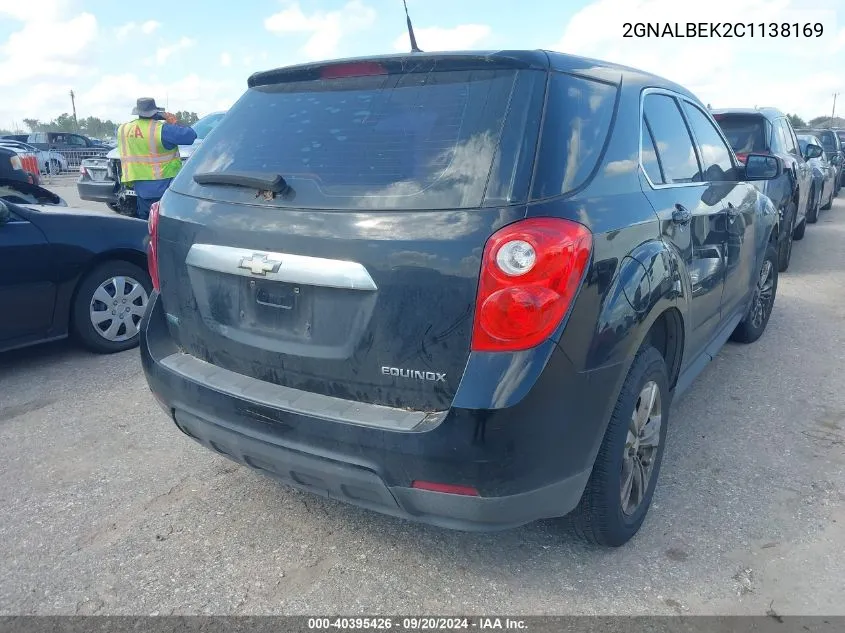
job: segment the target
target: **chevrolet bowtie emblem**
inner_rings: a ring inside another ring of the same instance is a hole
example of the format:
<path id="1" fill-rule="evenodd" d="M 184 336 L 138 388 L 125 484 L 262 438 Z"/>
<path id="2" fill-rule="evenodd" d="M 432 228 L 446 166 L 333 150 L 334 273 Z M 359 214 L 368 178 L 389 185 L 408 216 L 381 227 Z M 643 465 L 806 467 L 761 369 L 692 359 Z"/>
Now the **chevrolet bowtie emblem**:
<path id="1" fill-rule="evenodd" d="M 266 254 L 255 253 L 250 257 L 246 257 L 242 258 L 238 267 L 242 269 L 249 270 L 253 275 L 266 276 L 267 273 L 277 273 L 281 265 L 281 261 L 277 260 L 270 260 Z"/>

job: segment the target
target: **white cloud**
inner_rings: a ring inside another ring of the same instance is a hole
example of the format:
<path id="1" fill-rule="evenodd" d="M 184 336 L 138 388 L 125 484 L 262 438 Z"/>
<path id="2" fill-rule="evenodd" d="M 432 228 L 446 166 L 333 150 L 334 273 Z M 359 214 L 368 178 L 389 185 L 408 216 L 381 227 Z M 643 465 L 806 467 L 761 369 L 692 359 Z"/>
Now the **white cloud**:
<path id="1" fill-rule="evenodd" d="M 78 76 L 90 69 L 91 46 L 97 41 L 98 27 L 96 18 L 91 13 L 83 13 L 64 21 L 58 21 L 55 16 L 51 17 L 44 15 L 25 23 L 20 30 L 13 32 L 0 48 L 0 86 L 16 85 L 20 82 L 50 78 L 64 79 Z M 67 37 L 67 33 L 74 33 L 73 37 Z M 39 44 L 33 47 L 33 41 Z"/>
<path id="2" fill-rule="evenodd" d="M 161 25 L 160 23 L 154 20 L 148 20 L 141 25 L 141 29 L 142 33 L 147 35 L 151 34 L 157 30 Z"/>
<path id="3" fill-rule="evenodd" d="M 67 0 L 0 0 L 0 15 L 6 15 L 18 21 L 26 22 L 37 21 L 54 21 L 61 15 L 67 4 Z"/>
<path id="4" fill-rule="evenodd" d="M 340 9 L 333 11 L 316 11 L 310 14 L 305 14 L 298 2 L 288 2 L 283 10 L 265 19 L 264 25 L 267 30 L 278 35 L 297 34 L 304 34 L 308 36 L 300 52 L 310 59 L 323 59 L 336 56 L 342 39 L 352 33 L 365 29 L 373 24 L 376 18 L 376 11 L 359 0 L 351 0 Z"/>
<path id="5" fill-rule="evenodd" d="M 133 21 L 128 22 L 120 26 L 115 29 L 115 34 L 118 39 L 124 39 L 133 33 L 139 30 L 144 35 L 149 35 L 156 31 L 162 24 L 154 20 L 149 20 L 139 25 Z"/>
<path id="6" fill-rule="evenodd" d="M 147 60 L 147 65 L 154 63 L 159 66 L 165 65 L 172 56 L 177 53 L 195 46 L 197 40 L 184 36 L 174 44 L 160 47 L 156 50 L 155 55 Z"/>
<path id="7" fill-rule="evenodd" d="M 136 29 L 137 25 L 135 22 L 129 22 L 118 26 L 115 30 L 115 36 L 119 39 L 124 39 L 131 33 Z"/>
<path id="8" fill-rule="evenodd" d="M 483 24 L 464 24 L 451 28 L 435 27 L 414 29 L 415 36 L 418 46 L 425 51 L 449 51 L 466 50 L 475 48 L 491 34 L 490 26 Z M 401 35 L 397 36 L 393 43 L 393 48 L 397 51 L 406 52 L 410 50 L 409 34 L 405 30 Z"/>
<path id="9" fill-rule="evenodd" d="M 550 47 L 555 50 L 598 58 L 640 68 L 673 80 L 691 90 L 703 101 L 717 107 L 738 107 L 760 105 L 773 105 L 806 118 L 818 115 L 829 105 L 831 94 L 837 87 L 844 88 L 841 72 L 845 59 L 831 57 L 844 35 L 835 33 L 835 10 L 840 0 L 815 0 L 809 8 L 803 0 L 711 0 L 706 3 L 679 3 L 675 0 L 597 0 L 574 15 L 566 26 L 561 39 Z M 820 38 L 797 37 L 783 38 L 760 37 L 708 38 L 623 38 L 623 23 L 662 23 L 713 22 L 719 21 L 737 23 L 822 23 L 828 31 Z"/>
<path id="10" fill-rule="evenodd" d="M 95 112 L 102 118 L 110 118 L 118 123 L 131 119 L 131 111 L 137 97 L 148 96 L 155 98 L 158 104 L 163 107 L 169 105 L 175 110 L 184 110 L 195 111 L 201 116 L 215 110 L 228 109 L 239 96 L 243 90 L 241 83 L 204 79 L 194 72 L 171 82 L 165 82 L 152 78 L 142 78 L 133 73 L 103 76 L 88 89 L 79 92 L 77 101 L 85 107 L 86 111 Z"/>
<path id="11" fill-rule="evenodd" d="M 232 64 L 232 59 L 231 55 L 227 52 L 223 52 L 220 56 L 220 64 L 224 67 L 230 67 Z"/>

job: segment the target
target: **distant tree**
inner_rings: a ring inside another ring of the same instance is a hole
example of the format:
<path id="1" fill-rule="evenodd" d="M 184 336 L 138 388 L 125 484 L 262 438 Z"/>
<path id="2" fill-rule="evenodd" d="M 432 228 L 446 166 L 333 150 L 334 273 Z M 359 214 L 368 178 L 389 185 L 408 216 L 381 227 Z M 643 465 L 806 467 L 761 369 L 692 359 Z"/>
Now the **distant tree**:
<path id="1" fill-rule="evenodd" d="M 797 115 L 793 114 L 788 114 L 787 116 L 793 128 L 803 128 L 807 127 L 806 122 Z"/>
<path id="2" fill-rule="evenodd" d="M 192 125 L 197 122 L 199 118 L 196 112 L 186 111 L 176 111 L 175 115 L 179 124 L 188 126 Z"/>
<path id="3" fill-rule="evenodd" d="M 38 119 L 30 118 L 24 118 L 23 121 L 24 123 L 30 130 L 32 132 L 40 131 L 41 125 L 40 121 Z"/>
<path id="4" fill-rule="evenodd" d="M 832 118 L 832 120 L 830 116 L 821 116 L 813 118 L 809 122 L 809 126 L 841 127 L 845 127 L 845 120 L 841 117 L 836 117 Z"/>

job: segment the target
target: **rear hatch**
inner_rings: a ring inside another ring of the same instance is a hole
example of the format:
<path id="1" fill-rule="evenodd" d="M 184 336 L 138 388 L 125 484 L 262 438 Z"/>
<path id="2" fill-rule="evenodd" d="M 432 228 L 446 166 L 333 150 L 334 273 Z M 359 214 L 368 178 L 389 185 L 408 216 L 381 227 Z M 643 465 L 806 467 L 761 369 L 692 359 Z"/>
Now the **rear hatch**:
<path id="1" fill-rule="evenodd" d="M 541 64 L 510 56 L 423 56 L 282 69 L 252 76 L 249 89 L 195 151 L 162 201 L 158 230 L 161 294 L 172 332 L 184 351 L 212 364 L 271 383 L 362 402 L 429 411 L 449 408 L 470 354 L 473 311 L 484 244 L 495 230 L 523 217 L 539 129 L 547 73 Z"/>

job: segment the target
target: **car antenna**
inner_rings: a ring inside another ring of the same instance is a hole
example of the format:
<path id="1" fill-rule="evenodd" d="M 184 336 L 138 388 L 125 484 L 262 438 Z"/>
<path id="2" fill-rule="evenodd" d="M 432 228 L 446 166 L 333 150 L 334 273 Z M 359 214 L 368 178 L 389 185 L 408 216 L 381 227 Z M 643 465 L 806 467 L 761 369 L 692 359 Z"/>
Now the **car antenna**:
<path id="1" fill-rule="evenodd" d="M 403 0 L 404 10 L 405 8 L 407 26 L 411 45 L 411 53 L 419 53 L 423 52 L 418 46 L 415 37 L 411 20 L 408 11 L 407 4 L 407 0 Z"/>

